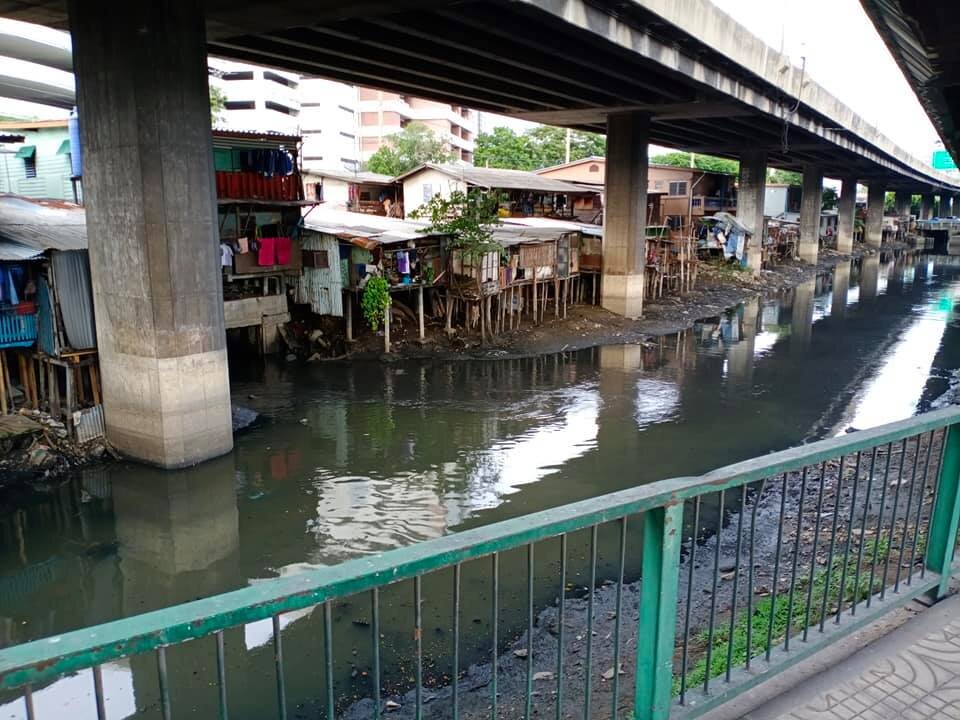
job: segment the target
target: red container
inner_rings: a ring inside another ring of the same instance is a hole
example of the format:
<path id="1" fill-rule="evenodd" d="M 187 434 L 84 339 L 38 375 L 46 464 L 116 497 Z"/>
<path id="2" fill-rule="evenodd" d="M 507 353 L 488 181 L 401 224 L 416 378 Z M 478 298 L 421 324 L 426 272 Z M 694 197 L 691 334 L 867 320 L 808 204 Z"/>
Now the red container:
<path id="1" fill-rule="evenodd" d="M 24 301 L 13 307 L 17 315 L 31 315 L 36 314 L 37 308 L 36 303 L 32 301 Z"/>

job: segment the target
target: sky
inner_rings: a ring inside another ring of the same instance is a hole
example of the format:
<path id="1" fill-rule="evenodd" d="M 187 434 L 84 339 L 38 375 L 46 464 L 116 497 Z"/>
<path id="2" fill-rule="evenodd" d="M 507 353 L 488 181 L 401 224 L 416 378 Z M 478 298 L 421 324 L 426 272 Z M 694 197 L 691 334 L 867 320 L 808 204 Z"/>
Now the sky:
<path id="1" fill-rule="evenodd" d="M 713 0 L 714 4 L 772 47 L 783 50 L 798 67 L 806 56 L 805 70 L 814 80 L 911 154 L 928 163 L 938 137 L 920 103 L 857 0 Z M 488 118 L 484 122 L 484 130 L 501 123 Z M 510 121 L 509 127 L 524 128 Z"/>

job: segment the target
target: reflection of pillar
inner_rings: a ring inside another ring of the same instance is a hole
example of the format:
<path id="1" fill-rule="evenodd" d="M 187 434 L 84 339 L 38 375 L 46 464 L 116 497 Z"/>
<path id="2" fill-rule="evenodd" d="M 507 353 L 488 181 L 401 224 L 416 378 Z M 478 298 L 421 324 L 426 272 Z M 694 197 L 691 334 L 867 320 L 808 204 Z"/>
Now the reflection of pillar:
<path id="1" fill-rule="evenodd" d="M 623 345 L 606 345 L 600 346 L 600 368 L 618 370 L 636 370 L 641 368 L 643 357 L 643 346 L 636 344 L 627 344 Z"/>
<path id="2" fill-rule="evenodd" d="M 803 190 L 801 206 L 800 233 L 798 252 L 800 259 L 812 263 L 816 263 L 818 258 L 822 202 L 822 190 L 823 178 L 821 168 L 815 165 L 806 165 L 803 171 Z"/>
<path id="3" fill-rule="evenodd" d="M 756 334 L 761 307 L 760 298 L 756 297 L 745 302 L 742 307 L 740 340 L 730 345 L 727 350 L 727 367 L 729 380 L 736 384 L 749 388 L 752 382 Z"/>
<path id="4" fill-rule="evenodd" d="M 85 217 L 92 239 L 89 252 L 107 434 L 112 444 L 128 456 L 167 468 L 184 467 L 229 452 L 233 441 L 225 333 L 207 73 L 204 13 L 197 1 L 144 3 L 121 0 L 75 0 L 69 4 L 78 102 L 83 136 Z"/>
<path id="5" fill-rule="evenodd" d="M 840 262 L 834 269 L 833 278 L 831 317 L 842 318 L 845 314 L 847 300 L 850 282 L 851 266 L 850 262 Z"/>
<path id="6" fill-rule="evenodd" d="M 814 298 L 816 283 L 814 278 L 795 287 L 793 291 L 793 299 L 791 321 L 791 338 L 790 347 L 792 352 L 804 352 L 809 348 L 812 332 Z"/>
<path id="7" fill-rule="evenodd" d="M 737 217 L 751 234 L 747 248 L 747 265 L 755 274 L 759 274 L 761 266 L 764 219 L 764 205 L 767 155 L 764 151 L 752 150 L 740 154 L 740 167 L 737 203 Z"/>
<path id="8" fill-rule="evenodd" d="M 885 195 L 885 188 L 882 180 L 876 179 L 868 186 L 868 202 L 864 238 L 865 244 L 875 247 L 880 247 L 882 240 L 883 214 Z"/>
<path id="9" fill-rule="evenodd" d="M 190 470 L 175 472 L 140 471 L 134 476 L 116 477 L 113 484 L 113 500 L 116 531 L 124 580 L 124 605 L 128 613 L 138 612 L 152 606 L 171 604 L 219 592 L 235 585 L 236 578 L 224 576 L 210 567 L 236 552 L 239 545 L 238 509 L 233 479 L 235 466 L 231 458 L 224 458 Z"/>
<path id="10" fill-rule="evenodd" d="M 869 255 L 862 258 L 860 277 L 859 302 L 866 300 L 876 298 L 878 290 L 880 259 L 879 255 Z"/>
<path id="11" fill-rule="evenodd" d="M 636 318 L 642 314 L 646 260 L 645 231 L 647 208 L 648 145 L 649 116 L 639 113 L 610 114 L 608 121 L 605 180 L 602 303 L 604 308 L 625 317 Z"/>
<path id="12" fill-rule="evenodd" d="M 117 474 L 113 482 L 113 502 L 118 550 L 123 581 L 123 609 L 127 616 L 228 591 L 245 584 L 236 567 L 225 561 L 236 554 L 239 546 L 239 525 L 232 456 L 206 463 L 194 469 L 175 472 L 162 472 L 142 469 L 134 476 Z M 197 677 L 211 678 L 214 653 L 213 641 L 208 639 L 169 648 L 167 652 L 168 679 L 173 697 L 201 717 L 216 717 L 216 694 L 201 689 L 207 682 L 198 685 Z M 130 661 L 137 706 L 144 707 L 158 704 L 156 655 L 152 653 L 132 657 Z M 254 675 L 237 671 L 235 677 L 265 685 Z M 234 639 L 227 650 L 240 650 L 239 643 Z M 238 658 L 230 664 L 236 668 L 241 663 Z"/>
<path id="13" fill-rule="evenodd" d="M 842 179 L 841 192 L 838 207 L 837 251 L 843 253 L 850 253 L 853 249 L 857 184 L 856 176 L 848 176 Z"/>

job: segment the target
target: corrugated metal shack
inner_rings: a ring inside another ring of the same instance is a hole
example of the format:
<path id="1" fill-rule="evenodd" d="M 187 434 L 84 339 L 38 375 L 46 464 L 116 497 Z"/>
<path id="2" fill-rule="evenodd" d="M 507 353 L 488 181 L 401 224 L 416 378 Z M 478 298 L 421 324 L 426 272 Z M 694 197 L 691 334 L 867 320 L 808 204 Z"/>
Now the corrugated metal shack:
<path id="1" fill-rule="evenodd" d="M 348 343 L 354 336 L 353 315 L 363 289 L 371 274 L 381 275 L 387 279 L 393 305 L 384 324 L 385 346 L 389 351 L 390 314 L 396 319 L 416 322 L 420 340 L 425 338 L 425 303 L 429 303 L 433 315 L 441 311 L 445 293 L 437 292 L 445 284 L 443 236 L 425 232 L 425 223 L 318 208 L 304 218 L 304 268 L 296 288 L 296 302 L 310 304 L 315 313 L 344 316 Z M 416 311 L 410 308 L 415 299 Z"/>
<path id="2" fill-rule="evenodd" d="M 76 432 L 82 427 L 85 440 L 103 434 L 100 389 L 92 292 L 87 245 L 85 214 L 82 207 L 58 200 L 39 200 L 0 194 L 0 317 L 0 410 L 6 413 L 22 407 L 45 410 Z"/>

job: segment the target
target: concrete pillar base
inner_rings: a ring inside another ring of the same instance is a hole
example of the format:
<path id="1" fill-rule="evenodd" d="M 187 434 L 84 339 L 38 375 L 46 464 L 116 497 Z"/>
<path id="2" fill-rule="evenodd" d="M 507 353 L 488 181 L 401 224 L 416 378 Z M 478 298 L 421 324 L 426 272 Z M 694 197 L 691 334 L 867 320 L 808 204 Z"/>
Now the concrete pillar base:
<path id="1" fill-rule="evenodd" d="M 612 312 L 630 319 L 637 319 L 642 315 L 645 286 L 645 278 L 643 274 L 620 275 L 605 274 L 602 281 L 602 306 Z"/>
<path id="2" fill-rule="evenodd" d="M 760 274 L 762 261 L 762 246 L 765 227 L 764 204 L 767 156 L 763 151 L 747 151 L 740 155 L 740 167 L 737 216 L 751 232 L 747 247 L 747 265 L 756 277 Z"/>

